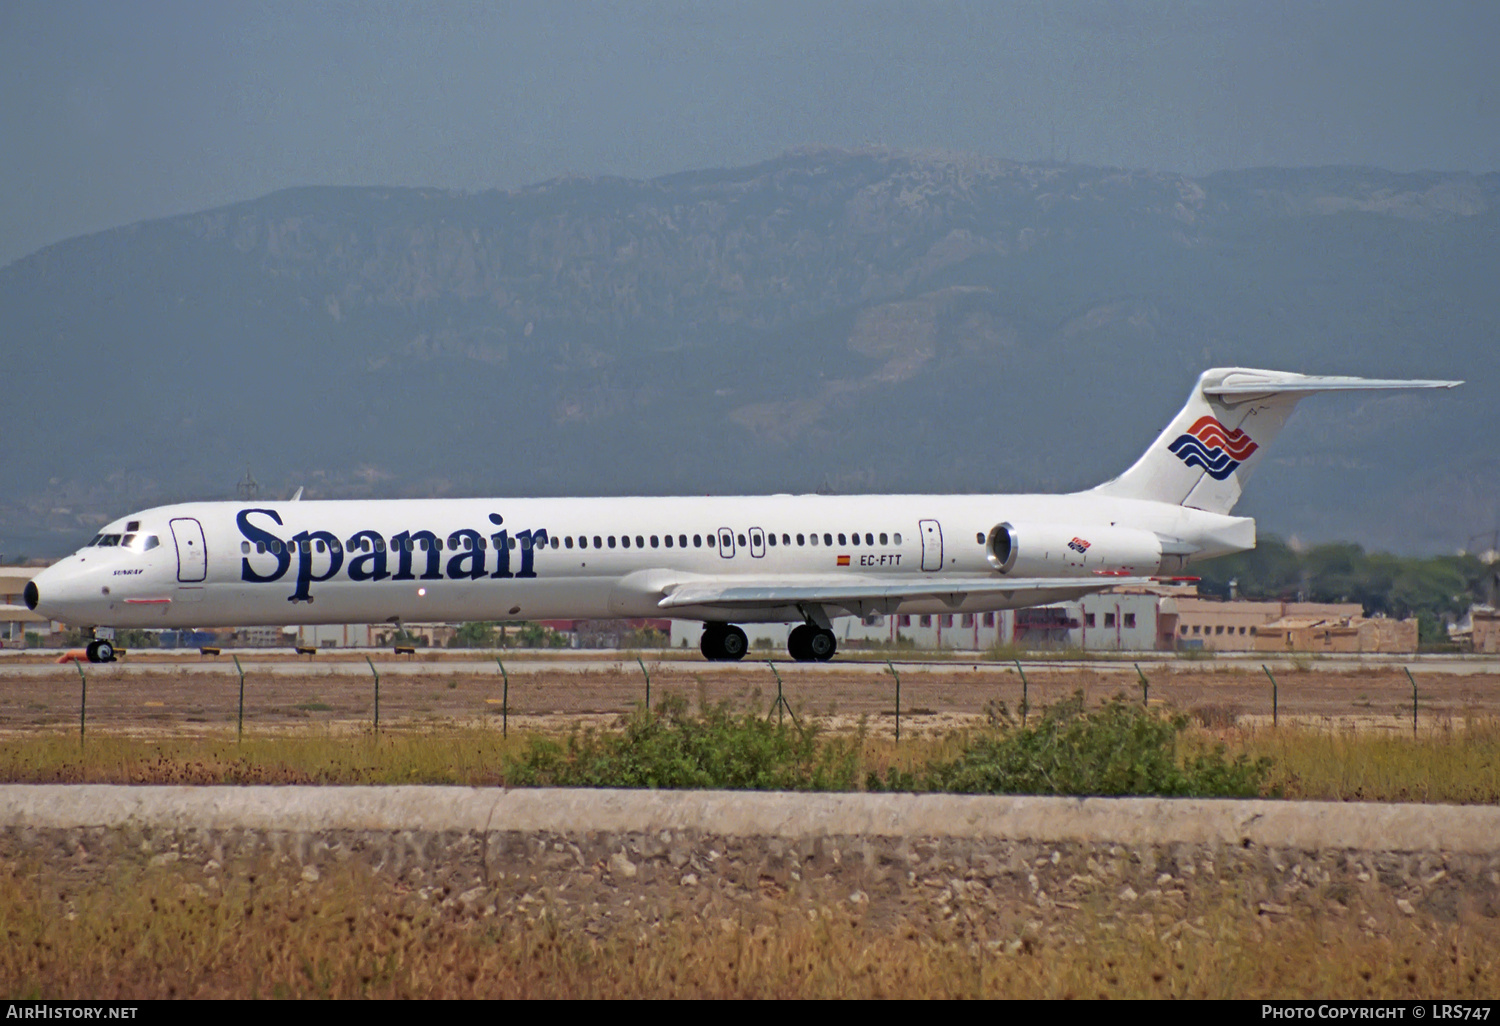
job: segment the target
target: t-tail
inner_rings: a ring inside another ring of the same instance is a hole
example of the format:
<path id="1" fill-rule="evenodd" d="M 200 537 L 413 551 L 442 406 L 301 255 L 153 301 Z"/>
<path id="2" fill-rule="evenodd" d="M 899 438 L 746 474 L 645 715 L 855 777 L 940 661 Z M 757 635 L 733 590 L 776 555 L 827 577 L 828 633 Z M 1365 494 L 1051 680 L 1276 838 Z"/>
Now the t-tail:
<path id="1" fill-rule="evenodd" d="M 1353 377 L 1319 376 L 1241 368 L 1214 368 L 1202 373 L 1183 409 L 1132 467 L 1116 478 L 1092 490 L 1098 494 L 1171 503 L 1227 515 L 1240 498 L 1246 481 L 1299 400 L 1313 393 L 1328 392 L 1457 387 L 1461 381 L 1364 379 Z"/>

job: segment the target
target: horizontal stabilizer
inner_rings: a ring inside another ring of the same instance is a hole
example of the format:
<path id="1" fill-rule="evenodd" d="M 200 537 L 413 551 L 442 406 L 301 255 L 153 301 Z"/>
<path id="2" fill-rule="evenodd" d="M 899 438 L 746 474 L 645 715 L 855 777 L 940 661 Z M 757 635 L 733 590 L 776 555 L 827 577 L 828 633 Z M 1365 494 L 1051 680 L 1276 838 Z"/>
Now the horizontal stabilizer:
<path id="1" fill-rule="evenodd" d="M 1218 397 L 1244 397 L 1268 395 L 1279 393 L 1300 393 L 1304 394 L 1341 391 L 1363 391 L 1453 388 L 1462 385 L 1463 381 L 1412 379 L 1372 379 L 1344 376 L 1312 376 L 1275 372 L 1246 371 L 1231 373 L 1220 383 L 1203 385 L 1203 394 Z"/>

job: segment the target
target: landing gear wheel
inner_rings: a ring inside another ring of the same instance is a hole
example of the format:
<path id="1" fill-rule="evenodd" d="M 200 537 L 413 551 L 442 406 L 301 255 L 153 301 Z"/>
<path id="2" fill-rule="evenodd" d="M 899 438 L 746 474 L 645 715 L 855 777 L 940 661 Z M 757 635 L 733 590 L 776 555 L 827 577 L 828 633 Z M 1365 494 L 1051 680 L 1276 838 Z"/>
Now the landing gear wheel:
<path id="1" fill-rule="evenodd" d="M 811 637 L 818 629 L 806 623 L 795 626 L 790 632 L 787 641 L 787 649 L 790 656 L 797 661 L 814 661 L 816 657 L 812 654 L 811 645 Z"/>
<path id="2" fill-rule="evenodd" d="M 92 663 L 104 663 L 113 662 L 115 657 L 112 642 L 105 640 L 96 640 L 88 643 L 86 647 L 87 660 Z"/>
<path id="3" fill-rule="evenodd" d="M 834 635 L 831 631 L 823 629 L 815 629 L 808 639 L 808 649 L 813 659 L 822 662 L 826 662 L 832 659 L 837 649 L 837 643 Z"/>
<path id="4" fill-rule="evenodd" d="M 722 658 L 719 653 L 722 636 L 726 626 L 721 624 L 706 624 L 700 643 L 700 649 L 704 657 L 711 661 L 718 661 Z"/>
<path id="5" fill-rule="evenodd" d="M 706 624 L 700 647 L 705 658 L 714 661 L 736 661 L 742 659 L 748 650 L 748 640 L 743 630 L 735 626 L 727 624 Z"/>
<path id="6" fill-rule="evenodd" d="M 730 625 L 725 630 L 720 641 L 721 658 L 727 661 L 737 661 L 743 659 L 748 650 L 748 639 L 744 631 L 736 626 Z"/>

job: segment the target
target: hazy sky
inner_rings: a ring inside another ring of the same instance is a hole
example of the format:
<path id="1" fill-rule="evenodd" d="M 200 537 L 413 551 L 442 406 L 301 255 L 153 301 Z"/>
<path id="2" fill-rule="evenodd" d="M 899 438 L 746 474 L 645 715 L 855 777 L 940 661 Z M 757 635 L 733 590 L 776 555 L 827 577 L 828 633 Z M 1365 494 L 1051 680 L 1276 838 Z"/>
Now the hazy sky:
<path id="1" fill-rule="evenodd" d="M 478 190 L 519 185 L 567 173 L 639 176 L 754 162 L 803 145 L 939 148 L 1026 160 L 1055 154 L 1081 162 L 1197 172 L 1254 165 L 1369 164 L 1393 169 L 1500 170 L 1500 4 L 1374 0 L 1220 3 L 1028 2 L 653 2 L 157 3 L 0 0 L 0 265 L 58 239 L 156 216 L 200 209 L 306 184 L 407 184 Z"/>

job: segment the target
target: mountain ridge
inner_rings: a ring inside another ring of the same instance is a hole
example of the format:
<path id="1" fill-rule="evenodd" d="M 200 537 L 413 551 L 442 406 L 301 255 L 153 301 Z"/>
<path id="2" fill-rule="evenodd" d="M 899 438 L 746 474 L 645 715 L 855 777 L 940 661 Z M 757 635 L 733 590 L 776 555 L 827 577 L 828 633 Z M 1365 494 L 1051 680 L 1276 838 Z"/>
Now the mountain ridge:
<path id="1" fill-rule="evenodd" d="M 1197 372 L 1214 363 L 1321 372 L 1471 379 L 1456 397 L 1385 406 L 1342 399 L 1314 400 L 1279 440 L 1242 508 L 1282 534 L 1348 538 L 1407 552 L 1452 548 L 1496 517 L 1494 371 L 1484 358 L 1500 324 L 1493 274 L 1500 265 L 1500 176 L 1360 169 L 1248 169 L 1205 176 L 875 151 L 815 150 L 737 168 L 679 172 L 650 180 L 564 178 L 506 191 L 314 186 L 65 240 L 0 269 L 0 335 L 14 345 L 12 446 L 0 447 L 0 538 L 48 556 L 73 547 L 100 519 L 168 499 L 229 497 L 246 464 L 278 491 L 306 484 L 310 496 L 801 491 L 1016 491 L 1084 488 L 1121 472 L 1176 410 Z M 1331 509 L 1319 490 L 1332 479 L 1346 510 Z M 1423 508 L 1423 487 L 1453 509 Z"/>

